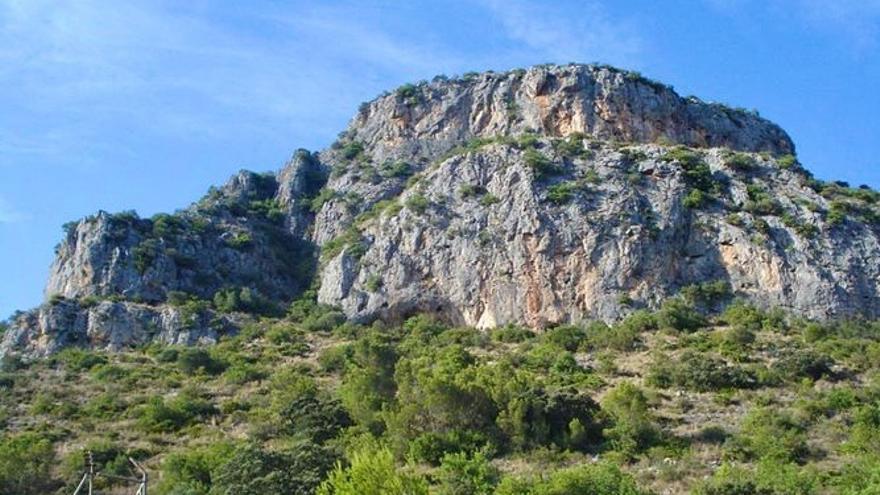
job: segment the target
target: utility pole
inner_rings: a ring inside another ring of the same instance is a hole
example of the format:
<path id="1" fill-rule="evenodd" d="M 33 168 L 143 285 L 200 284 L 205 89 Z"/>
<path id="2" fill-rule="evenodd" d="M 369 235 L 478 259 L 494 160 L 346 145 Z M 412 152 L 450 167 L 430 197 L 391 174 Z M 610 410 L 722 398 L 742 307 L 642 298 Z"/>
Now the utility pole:
<path id="1" fill-rule="evenodd" d="M 135 495 L 148 495 L 147 490 L 147 483 L 148 479 L 146 470 L 132 458 L 130 456 L 129 460 L 134 467 L 138 470 L 141 475 L 140 485 Z"/>
<path id="2" fill-rule="evenodd" d="M 86 486 L 88 495 L 93 495 L 93 480 L 95 475 L 94 468 L 94 459 L 91 451 L 86 451 L 84 454 L 85 471 L 83 477 L 75 490 L 73 495 L 79 495 L 80 491 Z"/>
<path id="3" fill-rule="evenodd" d="M 140 475 L 140 478 L 127 477 L 95 472 L 94 458 L 91 451 L 86 451 L 84 454 L 85 467 L 83 476 L 72 495 L 80 495 L 84 488 L 88 491 L 82 494 L 95 495 L 93 491 L 93 481 L 96 477 L 100 476 L 108 479 L 120 481 L 130 484 L 136 483 L 138 487 L 135 495 L 148 495 L 148 476 L 146 470 L 136 461 L 130 457 L 128 459 Z"/>

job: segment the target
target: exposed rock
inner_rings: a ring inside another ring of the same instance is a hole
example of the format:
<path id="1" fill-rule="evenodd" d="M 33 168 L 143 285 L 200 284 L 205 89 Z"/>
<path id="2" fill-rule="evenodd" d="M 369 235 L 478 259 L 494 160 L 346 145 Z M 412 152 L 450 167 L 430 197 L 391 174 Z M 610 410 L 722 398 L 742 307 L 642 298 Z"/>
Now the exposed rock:
<path id="1" fill-rule="evenodd" d="M 219 336 L 236 331 L 238 324 L 233 316 L 215 314 L 209 311 L 192 312 L 167 305 L 157 307 L 127 302 L 102 301 L 94 305 L 84 306 L 75 301 L 62 300 L 44 304 L 36 309 L 20 315 L 15 319 L 0 345 L 0 356 L 13 351 L 33 358 L 48 355 L 69 346 L 79 346 L 112 351 L 153 342 L 189 345 L 215 343 Z"/>
<path id="2" fill-rule="evenodd" d="M 880 250 L 877 228 L 853 221 L 830 227 L 819 212 L 831 208 L 828 201 L 805 185 L 807 178 L 802 173 L 782 170 L 774 159 L 752 154 L 755 168 L 744 174 L 726 167 L 722 149 L 703 152 L 717 184 L 724 184 L 715 200 L 693 209 L 682 205 L 692 188 L 680 163 L 663 160 L 670 148 L 653 145 L 632 146 L 622 150 L 603 144 L 588 157 L 570 159 L 553 152 L 549 139 L 536 144 L 559 168 L 559 173 L 541 180 L 523 159 L 526 153 L 509 144 L 494 144 L 444 160 L 401 196 L 402 211 L 382 214 L 359 228 L 358 261 L 345 250 L 328 262 L 322 273 L 320 302 L 339 305 L 354 319 L 401 318 L 416 310 L 434 312 L 455 323 L 485 327 L 521 322 L 534 327 L 597 318 L 613 321 L 638 306 L 654 307 L 686 285 L 716 280 L 728 281 L 737 294 L 765 306 L 780 306 L 810 317 L 879 316 Z M 780 209 L 779 215 L 737 214 L 743 225 L 727 215 L 747 205 L 748 187 L 772 190 Z M 554 203 L 552 194 L 567 189 L 570 197 Z M 428 202 L 421 212 L 414 196 Z M 770 228 L 766 235 L 759 232 L 762 221 Z M 783 209 L 789 224 L 782 222 Z"/>
<path id="3" fill-rule="evenodd" d="M 638 307 L 653 307 L 685 286 L 721 279 L 728 282 L 736 294 L 763 306 L 780 306 L 809 317 L 880 316 L 880 218 L 878 193 L 814 182 L 793 158 L 794 146 L 784 130 L 756 114 L 677 95 L 671 88 L 629 72 L 598 66 L 548 66 L 405 86 L 363 105 L 339 141 L 319 155 L 300 150 L 277 175 L 242 172 L 192 206 L 173 215 L 142 219 L 133 214 L 99 214 L 71 225 L 51 269 L 46 295 L 67 297 L 16 318 L 5 335 L 0 353 L 47 354 L 69 344 L 112 349 L 154 340 L 187 343 L 209 341 L 235 327 L 233 318 L 187 323 L 167 298 L 176 293 L 207 300 L 240 289 L 281 309 L 313 283 L 317 246 L 321 253 L 319 302 L 340 306 L 347 316 L 362 321 L 400 318 L 424 310 L 456 323 L 486 327 L 516 322 L 535 327 L 594 318 L 616 319 Z"/>

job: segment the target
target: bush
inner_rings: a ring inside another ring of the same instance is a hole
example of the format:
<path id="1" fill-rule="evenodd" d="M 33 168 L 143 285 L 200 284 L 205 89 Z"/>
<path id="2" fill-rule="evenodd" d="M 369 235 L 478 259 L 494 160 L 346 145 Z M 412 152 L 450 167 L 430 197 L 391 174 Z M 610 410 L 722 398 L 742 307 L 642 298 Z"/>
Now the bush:
<path id="1" fill-rule="evenodd" d="M 557 205 L 565 204 L 571 200 L 579 189 L 577 183 L 573 182 L 562 182 L 548 187 L 547 200 Z"/>
<path id="2" fill-rule="evenodd" d="M 725 449 L 728 455 L 736 459 L 767 459 L 778 462 L 803 462 L 809 453 L 803 422 L 791 416 L 788 412 L 769 408 L 756 408 L 749 412 L 743 422 L 740 433 L 725 443 Z"/>
<path id="3" fill-rule="evenodd" d="M 553 145 L 555 150 L 562 156 L 572 158 L 588 156 L 589 152 L 585 147 L 583 142 L 586 137 L 583 133 L 576 133 L 569 134 L 566 138 L 554 141 Z"/>
<path id="4" fill-rule="evenodd" d="M 832 375 L 833 360 L 829 357 L 812 351 L 799 350 L 787 353 L 780 358 L 773 366 L 773 370 L 778 372 L 782 376 L 790 380 L 806 377 L 815 380 Z"/>
<path id="5" fill-rule="evenodd" d="M 418 214 L 423 214 L 427 210 L 430 205 L 430 201 L 426 197 L 420 193 L 414 193 L 406 199 L 404 203 L 407 208 Z"/>
<path id="6" fill-rule="evenodd" d="M 244 250 L 250 247 L 253 243 L 253 238 L 249 233 L 245 232 L 237 232 L 226 239 L 226 244 L 231 248 L 238 250 Z"/>
<path id="7" fill-rule="evenodd" d="M 199 373 L 204 373 L 210 375 L 214 375 L 222 373 L 226 367 L 226 364 L 214 358 L 208 350 L 200 348 L 190 347 L 178 351 L 177 358 L 177 362 L 178 366 L 182 372 L 188 375 Z"/>
<path id="8" fill-rule="evenodd" d="M 647 399 L 643 392 L 636 386 L 628 382 L 624 382 L 612 389 L 604 398 L 601 403 L 603 413 L 609 417 L 611 425 L 603 431 L 603 435 L 610 441 L 613 448 L 624 455 L 631 456 L 648 448 L 657 443 L 660 438 L 660 431 L 651 413 Z"/>
<path id="9" fill-rule="evenodd" d="M 67 348 L 58 353 L 53 359 L 63 364 L 66 370 L 70 372 L 77 372 L 88 371 L 99 365 L 106 364 L 108 361 L 107 357 L 94 351 L 75 348 Z"/>
<path id="10" fill-rule="evenodd" d="M 787 154 L 777 158 L 776 162 L 779 167 L 783 169 L 789 169 L 798 165 L 797 158 L 793 155 Z"/>
<path id="11" fill-rule="evenodd" d="M 390 162 L 392 161 L 385 161 L 380 167 L 380 175 L 387 178 L 395 177 L 396 178 L 405 178 L 411 176 L 413 172 L 412 166 L 406 162 L 400 161 Z"/>
<path id="12" fill-rule="evenodd" d="M 353 453 L 348 468 L 338 464 L 318 489 L 317 495 L 363 495 L 367 494 L 400 495 L 425 495 L 429 494 L 427 481 L 422 477 L 402 470 L 395 465 L 393 455 L 387 447 L 363 447 Z M 281 492 L 263 492 L 267 493 L 283 493 Z"/>
<path id="13" fill-rule="evenodd" d="M 235 445 L 228 442 L 218 442 L 209 446 L 199 447 L 189 447 L 184 450 L 172 452 L 163 460 L 161 467 L 162 476 L 156 490 L 160 493 L 173 494 L 190 494 L 197 495 L 209 493 L 213 485 L 213 481 L 219 467 L 227 462 L 235 450 Z"/>
<path id="14" fill-rule="evenodd" d="M 496 495 L 641 495 L 645 493 L 639 489 L 631 476 L 621 471 L 619 467 L 608 463 L 597 463 L 568 468 L 553 472 L 544 479 L 538 480 L 521 479 L 510 477 L 503 480 L 496 491 Z"/>
<path id="15" fill-rule="evenodd" d="M 313 494 L 336 461 L 336 456 L 331 450 L 308 441 L 294 443 L 286 449 L 275 451 L 266 449 L 254 444 L 246 444 L 235 449 L 226 461 L 218 467 L 212 477 L 212 493 L 251 495 L 276 494 L 305 495 Z"/>
<path id="16" fill-rule="evenodd" d="M 242 312 L 270 316 L 277 316 L 280 311 L 278 305 L 261 294 L 258 290 L 245 287 L 240 288 L 228 287 L 216 292 L 213 297 L 213 305 L 218 311 L 226 313 L 235 312 Z"/>
<path id="17" fill-rule="evenodd" d="M 702 206 L 706 203 L 708 199 L 708 195 L 699 189 L 691 189 L 682 201 L 682 205 L 687 208 L 692 209 L 700 208 Z"/>
<path id="18" fill-rule="evenodd" d="M 490 464 L 488 460 L 483 454 L 478 452 L 470 456 L 463 453 L 448 454 L 443 457 L 437 477 L 438 485 L 437 493 L 441 495 L 491 495 L 499 480 L 499 471 Z"/>
<path id="19" fill-rule="evenodd" d="M 279 412 L 280 428 L 281 432 L 288 435 L 297 435 L 309 438 L 313 441 L 320 444 L 336 436 L 345 428 L 352 425 L 351 419 L 340 403 L 336 400 L 318 392 L 314 389 L 307 388 L 291 399 Z"/>
<path id="20" fill-rule="evenodd" d="M 755 161 L 751 156 L 745 153 L 736 152 L 726 155 L 724 161 L 725 165 L 735 170 L 743 172 L 752 170 L 755 166 Z"/>
<path id="21" fill-rule="evenodd" d="M 55 465 L 55 456 L 53 446 L 49 440 L 34 433 L 24 433 L 13 436 L 8 436 L 0 440 L 0 493 L 22 495 L 40 495 L 53 492 L 59 485 L 52 476 L 53 469 Z"/>
<path id="22" fill-rule="evenodd" d="M 692 351 L 687 351 L 677 360 L 672 360 L 665 356 L 659 356 L 651 366 L 648 372 L 647 380 L 650 384 L 663 388 L 668 388 L 674 386 L 702 392 L 714 391 L 726 389 L 752 388 L 757 385 L 757 379 L 754 374 L 742 368 L 729 365 L 724 361 L 706 354 L 702 354 Z"/>
<path id="23" fill-rule="evenodd" d="M 542 337 L 542 340 L 549 342 L 566 350 L 570 351 L 574 351 L 578 349 L 581 343 L 585 340 L 587 333 L 580 327 L 572 325 L 566 325 L 551 328 L 547 330 Z"/>
<path id="24" fill-rule="evenodd" d="M 552 163 L 549 158 L 533 148 L 529 148 L 524 153 L 524 159 L 526 166 L 533 170 L 537 179 L 540 180 L 546 177 L 554 174 L 558 172 L 558 167 Z"/>
<path id="25" fill-rule="evenodd" d="M 341 153 L 343 157 L 348 160 L 354 159 L 360 156 L 364 152 L 364 147 L 362 143 L 356 141 L 352 141 L 345 144 L 341 149 Z"/>
<path id="26" fill-rule="evenodd" d="M 175 397 L 165 400 L 160 397 L 151 397 L 147 403 L 137 412 L 137 421 L 139 426 L 146 431 L 153 432 L 173 432 L 217 413 L 215 406 L 200 394 L 192 390 L 184 390 Z"/>
<path id="27" fill-rule="evenodd" d="M 408 454 L 413 460 L 426 462 L 438 466 L 445 455 L 458 453 L 472 454 L 486 448 L 491 442 L 487 435 L 478 431 L 468 431 L 457 429 L 440 433 L 431 432 L 420 435 L 413 439 L 409 444 Z"/>
<path id="28" fill-rule="evenodd" d="M 707 322 L 705 318 L 697 312 L 693 305 L 689 303 L 680 297 L 675 297 L 664 302 L 657 314 L 657 322 L 660 327 L 672 329 L 680 331 L 692 331 L 697 330 L 706 326 Z"/>
<path id="29" fill-rule="evenodd" d="M 508 325 L 503 327 L 497 327 L 491 331 L 491 337 L 493 341 L 505 343 L 521 343 L 535 338 L 535 333 L 526 328 L 513 325 Z"/>
<path id="30" fill-rule="evenodd" d="M 611 326 L 598 322 L 590 325 L 587 330 L 586 340 L 590 349 L 612 349 L 620 351 L 630 351 L 634 349 L 639 341 L 639 336 L 646 331 L 656 329 L 657 325 L 656 318 L 646 311 L 636 311 L 618 324 Z"/>

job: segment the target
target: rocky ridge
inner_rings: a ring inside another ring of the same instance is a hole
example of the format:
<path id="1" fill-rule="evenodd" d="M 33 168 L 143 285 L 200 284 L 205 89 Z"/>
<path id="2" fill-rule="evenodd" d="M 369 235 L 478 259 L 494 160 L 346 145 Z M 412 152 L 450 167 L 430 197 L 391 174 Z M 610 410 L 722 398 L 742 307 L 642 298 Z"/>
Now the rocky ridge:
<path id="1" fill-rule="evenodd" d="M 360 321 L 402 318 L 415 312 L 431 312 L 450 322 L 487 328 L 512 322 L 537 327 L 596 318 L 613 320 L 639 307 L 653 307 L 685 286 L 721 280 L 738 296 L 814 318 L 880 316 L 880 224 L 875 191 L 814 180 L 793 157 L 794 146 L 784 130 L 753 113 L 679 96 L 670 88 L 632 73 L 601 66 L 569 65 L 473 75 L 404 86 L 363 105 L 337 143 L 317 154 L 300 151 L 277 175 L 242 173 L 186 210 L 150 219 L 102 213 L 70 225 L 51 269 L 45 305 L 14 318 L 0 345 L 0 353 L 46 354 L 70 344 L 114 348 L 156 340 L 173 343 L 210 341 L 234 329 L 245 313 L 276 314 L 316 281 L 318 302 L 340 307 L 347 317 Z"/>

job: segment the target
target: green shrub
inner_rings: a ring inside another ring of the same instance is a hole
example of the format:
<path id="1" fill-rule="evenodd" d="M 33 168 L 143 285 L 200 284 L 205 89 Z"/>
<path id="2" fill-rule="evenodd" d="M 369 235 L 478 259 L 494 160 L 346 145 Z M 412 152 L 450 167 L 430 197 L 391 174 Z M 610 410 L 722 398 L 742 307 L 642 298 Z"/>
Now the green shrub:
<path id="1" fill-rule="evenodd" d="M 553 142 L 554 149 L 561 155 L 565 157 L 572 158 L 585 157 L 589 155 L 589 150 L 586 149 L 583 142 L 586 137 L 583 133 L 575 132 L 564 138 Z"/>
<path id="2" fill-rule="evenodd" d="M 172 432 L 194 423 L 205 419 L 217 413 L 217 408 L 200 393 L 191 389 L 185 389 L 176 396 L 172 398 L 164 400 L 160 397 L 151 397 L 145 405 L 140 408 L 136 415 L 138 424 L 143 430 L 151 432 Z"/>
<path id="3" fill-rule="evenodd" d="M 681 297 L 674 297 L 665 301 L 658 312 L 656 317 L 658 325 L 663 328 L 667 328 L 682 331 L 693 331 L 705 327 L 707 323 L 706 319 L 695 310 L 694 306 Z"/>
<path id="4" fill-rule="evenodd" d="M 606 325 L 600 322 L 590 325 L 587 329 L 586 339 L 590 349 L 612 349 L 620 351 L 630 351 L 634 349 L 639 341 L 640 334 L 657 328 L 657 320 L 653 315 L 645 311 L 636 311 L 618 324 L 611 326 Z"/>
<path id="5" fill-rule="evenodd" d="M 177 362 L 178 366 L 182 372 L 188 375 L 199 373 L 204 373 L 210 375 L 215 375 L 221 373 L 226 368 L 226 364 L 214 358 L 208 350 L 202 348 L 188 347 L 178 351 Z"/>
<path id="6" fill-rule="evenodd" d="M 700 208 L 702 206 L 706 203 L 708 199 L 708 195 L 700 189 L 691 189 L 682 201 L 682 205 L 687 208 L 692 209 Z"/>
<path id="7" fill-rule="evenodd" d="M 318 362 L 322 370 L 329 372 L 337 372 L 344 371 L 346 365 L 351 356 L 353 351 L 350 345 L 345 344 L 323 349 L 318 357 Z"/>
<path id="8" fill-rule="evenodd" d="M 513 325 L 506 325 L 508 326 L 494 328 L 491 332 L 491 338 L 495 341 L 505 343 L 521 343 L 535 338 L 535 333 L 526 328 Z"/>
<path id="9" fill-rule="evenodd" d="M 599 463 L 582 465 L 555 471 L 537 480 L 511 477 L 503 479 L 495 492 L 496 495 L 641 495 L 647 493 L 640 490 L 631 476 L 625 473 L 618 467 L 609 463 Z"/>
<path id="10" fill-rule="evenodd" d="M 422 477 L 401 469 L 395 464 L 393 455 L 387 447 L 363 447 L 352 454 L 348 468 L 338 464 L 318 489 L 317 495 L 363 495 L 367 494 L 400 495 L 425 495 L 429 494 L 427 481 Z"/>
<path id="11" fill-rule="evenodd" d="M 611 425 L 603 431 L 603 435 L 608 439 L 615 450 L 630 457 L 656 444 L 660 438 L 660 430 L 656 423 L 645 395 L 638 387 L 628 382 L 623 382 L 610 391 L 603 399 L 601 404 L 603 413 L 609 417 Z"/>
<path id="12" fill-rule="evenodd" d="M 524 155 L 524 159 L 526 166 L 533 170 L 537 179 L 540 180 L 554 174 L 558 173 L 559 169 L 551 160 L 537 150 L 530 148 L 525 151 Z"/>
<path id="13" fill-rule="evenodd" d="M 773 369 L 778 372 L 780 376 L 786 377 L 788 379 L 797 379 L 805 377 L 815 380 L 832 375 L 833 360 L 828 356 L 819 354 L 815 352 L 806 350 L 798 350 L 784 354 L 773 366 Z"/>
<path id="14" fill-rule="evenodd" d="M 808 456 L 809 452 L 803 422 L 795 418 L 786 411 L 782 411 L 776 408 L 763 407 L 751 410 L 744 420 L 739 434 L 729 439 L 725 446 L 728 455 L 736 459 L 767 459 L 779 462 L 801 462 Z"/>
<path id="15" fill-rule="evenodd" d="M 312 495 L 336 462 L 337 456 L 327 448 L 308 441 L 301 441 L 280 450 L 269 450 L 254 444 L 247 444 L 237 447 L 223 464 L 217 467 L 212 476 L 212 488 L 211 493 L 251 495 L 272 494 Z"/>
<path id="16" fill-rule="evenodd" d="M 429 200 L 421 193 L 414 193 L 405 200 L 404 205 L 409 209 L 418 214 L 422 214 L 428 209 L 431 204 Z"/>
<path id="17" fill-rule="evenodd" d="M 318 213 L 327 202 L 338 197 L 339 193 L 336 191 L 327 187 L 323 187 L 316 196 L 309 201 L 308 208 L 312 213 Z"/>
<path id="18" fill-rule="evenodd" d="M 169 494 L 185 494 L 200 495 L 209 493 L 213 485 L 213 480 L 220 466 L 225 464 L 233 454 L 235 445 L 227 441 L 221 441 L 208 446 L 196 447 L 189 447 L 183 450 L 171 452 L 164 459 L 161 466 L 161 477 L 157 487 L 158 493 Z"/>
<path id="19" fill-rule="evenodd" d="M 488 459 L 482 454 L 478 452 L 470 456 L 464 453 L 458 453 L 448 454 L 443 457 L 437 477 L 438 481 L 437 493 L 443 495 L 492 495 L 500 477 L 497 469 L 489 463 Z"/>
<path id="20" fill-rule="evenodd" d="M 308 438 L 319 444 L 337 436 L 345 428 L 352 425 L 352 420 L 342 406 L 337 400 L 319 392 L 313 388 L 304 388 L 288 400 L 279 412 L 279 420 L 280 432 L 287 435 L 297 435 Z"/>
<path id="21" fill-rule="evenodd" d="M 11 435 L 0 439 L 0 493 L 22 495 L 42 495 L 46 493 L 52 493 L 60 484 L 51 476 L 55 465 L 55 456 L 53 446 L 49 440 L 35 433 L 23 433 L 16 435 Z"/>
<path id="22" fill-rule="evenodd" d="M 796 157 L 790 154 L 786 154 L 776 159 L 776 163 L 780 168 L 785 169 L 789 169 L 798 165 L 798 161 Z"/>
<path id="23" fill-rule="evenodd" d="M 459 189 L 459 193 L 463 199 L 484 195 L 487 191 L 483 186 L 471 184 L 463 184 Z"/>
<path id="24" fill-rule="evenodd" d="M 70 372 L 75 372 L 88 371 L 99 365 L 105 364 L 109 361 L 106 356 L 95 351 L 81 349 L 77 348 L 69 347 L 56 354 L 53 358 L 56 362 L 60 362 Z"/>
<path id="25" fill-rule="evenodd" d="M 415 460 L 429 463 L 438 466 L 446 455 L 455 453 L 472 454 L 485 449 L 491 443 L 491 439 L 484 433 L 477 431 L 455 429 L 450 431 L 440 432 L 428 432 L 415 437 L 408 445 L 408 456 Z"/>
<path id="26" fill-rule="evenodd" d="M 341 149 L 341 153 L 343 157 L 347 160 L 351 160 L 361 156 L 364 150 L 364 147 L 362 143 L 356 141 L 352 141 L 345 144 Z"/>
<path id="27" fill-rule="evenodd" d="M 481 197 L 480 201 L 480 205 L 484 207 L 488 207 L 501 201 L 500 199 L 490 193 L 486 193 Z"/>
<path id="28" fill-rule="evenodd" d="M 578 183 L 573 182 L 560 182 L 562 183 L 555 184 L 548 187 L 547 200 L 558 205 L 565 204 L 571 200 L 579 189 Z"/>
<path id="29" fill-rule="evenodd" d="M 144 240 L 141 242 L 131 250 L 132 261 L 136 269 L 140 274 L 144 274 L 153 263 L 159 254 L 159 241 L 152 238 Z"/>
<path id="30" fill-rule="evenodd" d="M 571 351 L 577 350 L 588 334 L 584 329 L 573 325 L 564 325 L 562 326 L 554 327 L 547 330 L 542 336 L 542 340 L 549 342 L 566 350 Z"/>
<path id="31" fill-rule="evenodd" d="M 745 153 L 734 152 L 727 154 L 724 158 L 724 162 L 726 166 L 738 171 L 744 172 L 752 170 L 755 166 L 755 161 L 751 156 Z"/>
<path id="32" fill-rule="evenodd" d="M 411 176 L 414 172 L 412 166 L 408 163 L 404 161 L 385 161 L 380 167 L 379 171 L 381 176 L 388 178 L 394 177 L 395 178 L 405 178 Z"/>
<path id="33" fill-rule="evenodd" d="M 702 392 L 714 391 L 726 389 L 751 388 L 757 385 L 757 378 L 752 372 L 740 367 L 729 365 L 724 361 L 707 354 L 703 354 L 692 351 L 686 351 L 679 359 L 670 359 L 665 356 L 659 356 L 648 370 L 647 382 L 655 386 L 666 388 L 674 386 Z"/>
<path id="34" fill-rule="evenodd" d="M 232 235 L 226 239 L 226 244 L 230 247 L 237 250 L 243 250 L 249 248 L 253 244 L 253 240 L 252 236 L 248 233 L 244 232 L 237 232 Z"/>
<path id="35" fill-rule="evenodd" d="M 755 215 L 780 215 L 783 209 L 776 199 L 761 186 L 756 184 L 751 184 L 747 186 L 747 194 L 749 198 L 744 207 L 745 210 Z"/>

